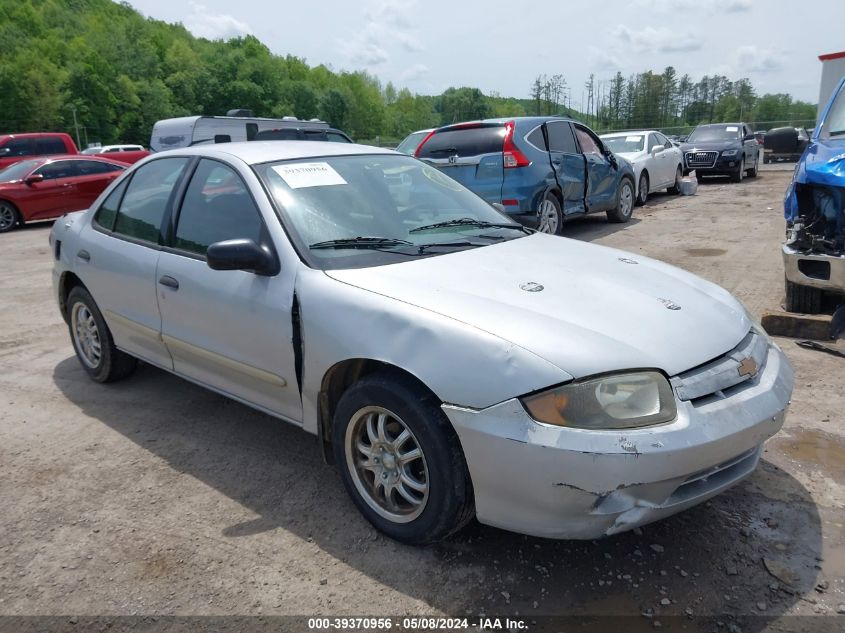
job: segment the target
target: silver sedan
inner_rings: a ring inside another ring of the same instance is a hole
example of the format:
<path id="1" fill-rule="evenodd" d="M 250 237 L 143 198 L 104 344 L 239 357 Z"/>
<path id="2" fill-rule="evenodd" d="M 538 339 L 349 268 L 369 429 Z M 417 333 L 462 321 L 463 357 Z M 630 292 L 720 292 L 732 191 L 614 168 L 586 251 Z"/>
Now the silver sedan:
<path id="1" fill-rule="evenodd" d="M 404 542 L 425 543 L 448 537 L 476 515 L 480 522 L 524 533 L 559 538 L 593 538 L 634 528 L 702 502 L 752 473 L 760 458 L 763 442 L 781 428 L 794 377 L 785 356 L 728 291 L 680 270 L 646 257 L 525 230 L 444 174 L 410 157 L 370 147 L 306 142 L 256 142 L 187 148 L 153 155 L 132 167 L 87 210 L 66 216 L 53 227 L 54 291 L 82 368 L 97 382 L 126 378 L 140 359 L 314 433 L 326 459 L 335 462 L 354 504 L 379 530 Z"/>

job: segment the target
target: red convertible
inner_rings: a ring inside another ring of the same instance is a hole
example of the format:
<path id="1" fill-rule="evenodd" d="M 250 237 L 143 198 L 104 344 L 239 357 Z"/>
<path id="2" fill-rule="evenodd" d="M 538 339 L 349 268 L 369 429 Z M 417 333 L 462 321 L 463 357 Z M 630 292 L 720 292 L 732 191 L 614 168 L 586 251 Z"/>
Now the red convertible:
<path id="1" fill-rule="evenodd" d="M 87 209 L 105 188 L 129 166 L 124 163 L 92 156 L 73 155 L 41 157 L 18 162 L 0 171 L 0 233 L 9 231 L 26 222 L 53 219 L 69 212 Z"/>

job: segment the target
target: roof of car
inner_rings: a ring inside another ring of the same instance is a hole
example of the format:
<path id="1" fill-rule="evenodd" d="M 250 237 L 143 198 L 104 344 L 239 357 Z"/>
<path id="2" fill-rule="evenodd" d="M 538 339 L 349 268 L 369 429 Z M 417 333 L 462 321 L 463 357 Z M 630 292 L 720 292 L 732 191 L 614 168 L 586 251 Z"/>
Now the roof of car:
<path id="1" fill-rule="evenodd" d="M 282 160 L 331 157 L 336 156 L 370 154 L 395 154 L 399 156 L 406 156 L 388 149 L 350 143 L 333 143 L 322 141 L 308 141 L 291 140 L 287 141 L 254 141 L 199 145 L 156 153 L 154 156 L 165 155 L 194 155 L 214 157 L 235 157 L 250 165 Z"/>
<path id="2" fill-rule="evenodd" d="M 605 133 L 600 135 L 601 138 L 616 137 L 622 137 L 630 135 L 644 135 L 650 133 L 656 133 L 656 130 L 633 130 L 631 131 L 625 131 L 609 133 Z"/>

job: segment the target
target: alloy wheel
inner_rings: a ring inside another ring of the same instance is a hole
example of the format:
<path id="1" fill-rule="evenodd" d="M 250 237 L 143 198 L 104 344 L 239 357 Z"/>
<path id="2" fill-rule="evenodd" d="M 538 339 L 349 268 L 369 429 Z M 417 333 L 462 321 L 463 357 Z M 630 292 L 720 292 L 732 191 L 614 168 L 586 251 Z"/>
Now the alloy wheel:
<path id="1" fill-rule="evenodd" d="M 3 203 L 0 206 L 0 232 L 7 231 L 14 227 L 17 221 L 17 216 L 15 210 L 7 204 Z"/>
<path id="2" fill-rule="evenodd" d="M 78 302 L 73 307 L 71 314 L 71 321 L 74 343 L 83 362 L 92 369 L 96 369 L 99 365 L 102 358 L 101 340 L 97 325 L 92 313 L 85 304 Z"/>
<path id="3" fill-rule="evenodd" d="M 382 407 L 370 406 L 361 409 L 355 413 L 347 427 L 345 439 L 346 464 L 356 488 L 365 502 L 380 516 L 397 523 L 407 523 L 417 518 L 424 511 L 429 495 L 429 472 L 421 446 L 411 430 L 397 415 Z"/>
<path id="4" fill-rule="evenodd" d="M 540 203 L 539 210 L 539 223 L 538 230 L 543 233 L 556 234 L 558 230 L 559 221 L 557 209 L 552 201 L 545 199 Z"/>

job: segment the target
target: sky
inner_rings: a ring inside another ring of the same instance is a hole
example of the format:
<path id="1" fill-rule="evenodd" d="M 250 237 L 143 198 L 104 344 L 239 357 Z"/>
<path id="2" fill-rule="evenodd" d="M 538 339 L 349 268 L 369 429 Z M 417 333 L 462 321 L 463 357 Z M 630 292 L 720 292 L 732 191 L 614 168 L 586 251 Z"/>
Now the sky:
<path id="1" fill-rule="evenodd" d="M 454 0 L 330 0 L 290 2 L 283 0 L 190 0 L 186 3 L 169 0 L 130 0 L 131 5 L 149 18 L 181 23 L 197 36 L 220 40 L 252 33 L 276 54 L 301 56 L 312 66 L 323 64 L 334 70 L 367 70 L 383 81 L 423 94 L 439 94 L 448 87 L 476 86 L 486 94 L 527 98 L 534 78 L 541 74 L 562 74 L 567 82 L 572 107 L 579 108 L 590 73 L 605 81 L 620 70 L 624 75 L 674 66 L 679 76 L 687 72 L 696 82 L 705 74 L 722 74 L 733 80 L 748 77 L 759 93 L 789 93 L 796 99 L 817 103 L 821 70 L 820 54 L 845 51 L 845 2 L 841 0 L 681 0 L 575 0 L 546 3 Z"/>

